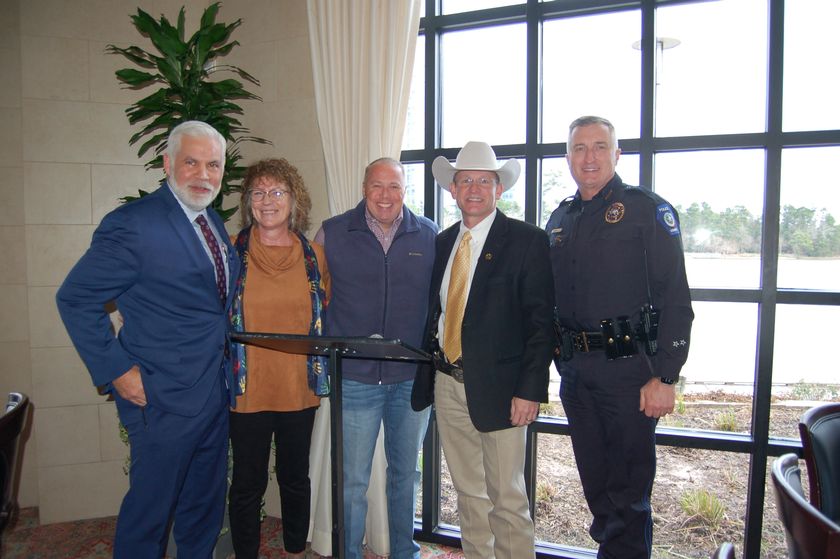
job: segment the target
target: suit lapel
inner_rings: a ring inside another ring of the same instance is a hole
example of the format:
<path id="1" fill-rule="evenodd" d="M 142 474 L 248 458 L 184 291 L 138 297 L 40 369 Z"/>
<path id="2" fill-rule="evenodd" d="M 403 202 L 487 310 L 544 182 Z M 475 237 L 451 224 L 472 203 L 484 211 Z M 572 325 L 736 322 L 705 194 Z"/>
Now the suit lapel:
<path id="1" fill-rule="evenodd" d="M 167 203 L 169 210 L 167 217 L 188 255 L 189 261 L 199 269 L 207 287 L 212 293 L 217 294 L 215 270 L 211 261 L 206 255 L 204 248 L 193 226 L 169 189 L 168 185 L 164 184 L 160 188 L 165 191 L 162 194 Z"/>
<path id="2" fill-rule="evenodd" d="M 437 242 L 435 263 L 432 276 L 432 284 L 434 299 L 437 303 L 435 306 L 436 310 L 440 308 L 440 291 L 447 264 L 460 228 L 460 223 L 457 223 L 441 233 Z"/>

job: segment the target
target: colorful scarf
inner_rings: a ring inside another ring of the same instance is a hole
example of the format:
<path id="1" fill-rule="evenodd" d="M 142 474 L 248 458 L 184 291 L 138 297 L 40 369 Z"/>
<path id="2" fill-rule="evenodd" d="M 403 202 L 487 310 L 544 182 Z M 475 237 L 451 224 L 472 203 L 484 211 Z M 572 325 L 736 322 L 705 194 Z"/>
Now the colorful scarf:
<path id="1" fill-rule="evenodd" d="M 315 336 L 322 335 L 324 307 L 326 298 L 315 252 L 308 240 L 301 233 L 296 233 L 302 245 L 312 309 L 312 317 L 308 335 Z M 229 315 L 233 331 L 244 332 L 244 312 L 243 297 L 248 266 L 248 249 L 251 227 L 247 227 L 238 234 L 234 245 L 242 263 L 241 272 L 234 286 L 235 292 Z M 308 385 L 316 396 L 327 396 L 330 391 L 326 355 L 309 355 L 307 362 L 307 373 Z M 241 395 L 245 393 L 247 381 L 246 349 L 244 344 L 232 343 L 231 348 L 234 379 L 236 386 L 236 395 Z"/>

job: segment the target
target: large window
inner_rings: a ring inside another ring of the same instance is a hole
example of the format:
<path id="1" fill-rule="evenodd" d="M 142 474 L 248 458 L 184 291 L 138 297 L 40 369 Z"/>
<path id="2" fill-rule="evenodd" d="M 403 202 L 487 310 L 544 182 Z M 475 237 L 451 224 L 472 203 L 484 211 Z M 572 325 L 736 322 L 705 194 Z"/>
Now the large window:
<path id="1" fill-rule="evenodd" d="M 633 47 L 640 38 L 641 12 L 637 9 L 626 11 L 549 20 L 543 24 L 543 117 L 543 142 L 566 142 L 569 123 L 582 114 L 614 114 L 613 124 L 627 136 L 637 137 L 639 133 L 641 84 L 641 52 Z M 583 80 L 585 87 L 578 86 Z"/>
<path id="2" fill-rule="evenodd" d="M 680 4 L 656 9 L 655 17 L 656 39 L 656 59 L 655 76 L 656 92 L 655 131 L 659 137 L 752 132 L 764 131 L 766 116 L 767 51 L 767 0 L 719 0 L 714 2 Z"/>
<path id="3" fill-rule="evenodd" d="M 440 154 L 452 159 L 468 139 L 492 143 L 499 157 L 519 159 L 524 172 L 499 205 L 510 215 L 543 226 L 552 210 L 576 189 L 564 157 L 569 121 L 586 113 L 608 117 L 616 126 L 622 153 L 616 170 L 626 182 L 654 190 L 678 208 L 695 315 L 691 350 L 680 387 L 676 411 L 658 424 L 659 468 L 654 491 L 654 557 L 708 557 L 720 540 L 735 542 L 739 556 L 750 558 L 787 556 L 766 475 L 774 457 L 799 447 L 796 426 L 802 411 L 820 401 L 840 399 L 840 386 L 819 334 L 840 319 L 840 183 L 832 171 L 840 157 L 840 109 L 833 97 L 840 86 L 840 72 L 829 56 L 840 44 L 834 31 L 840 22 L 840 4 L 834 0 L 554 0 L 425 0 L 403 158 L 410 168 L 411 206 L 447 227 L 459 218 L 451 196 L 432 182 L 431 161 Z M 540 557 L 594 557 L 595 546 L 586 533 L 589 522 L 557 392 L 559 380 L 552 370 L 551 402 L 531 429 L 528 472 Z M 453 517 L 451 492 L 437 440 L 432 428 L 424 452 L 424 482 L 421 538 L 457 544 L 457 517 Z"/>
<path id="4" fill-rule="evenodd" d="M 793 2 L 788 1 L 784 13 L 784 72 L 783 97 L 784 103 L 782 119 L 783 131 L 827 130 L 840 128 L 840 109 L 833 94 L 840 88 L 840 73 L 833 69 L 823 70 L 822 58 L 818 56 L 814 59 L 815 53 L 837 52 L 840 47 L 840 38 L 835 31 L 840 17 L 840 4 L 834 0 L 797 0 Z"/>
<path id="5" fill-rule="evenodd" d="M 440 35 L 441 85 L 441 146 L 446 147 L 461 147 L 468 141 L 480 138 L 491 144 L 521 144 L 525 138 L 525 95 L 526 89 L 524 60 L 526 29 L 524 24 L 512 24 L 470 30 L 446 32 Z M 490 106 L 504 108 L 497 118 L 488 118 L 487 110 Z"/>

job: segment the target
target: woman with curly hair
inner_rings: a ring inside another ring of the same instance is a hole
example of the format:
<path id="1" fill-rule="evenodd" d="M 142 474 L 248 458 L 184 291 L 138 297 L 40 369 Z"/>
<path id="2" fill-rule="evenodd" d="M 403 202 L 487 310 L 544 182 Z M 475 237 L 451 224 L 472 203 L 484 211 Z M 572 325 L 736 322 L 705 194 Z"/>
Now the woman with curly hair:
<path id="1" fill-rule="evenodd" d="M 328 393 L 325 362 L 319 357 L 288 354 L 254 346 L 232 344 L 232 348 L 238 397 L 230 415 L 230 434 L 233 457 L 233 473 L 229 496 L 229 513 L 233 546 L 237 559 L 257 559 L 259 549 L 261 500 L 268 485 L 268 470 L 272 441 L 275 445 L 275 471 L 280 493 L 284 546 L 289 557 L 303 557 L 309 528 L 310 506 L 309 452 L 315 413 L 321 397 Z M 244 178 L 241 201 L 242 229 L 233 242 L 243 262 L 231 311 L 231 319 L 234 331 L 321 335 L 322 321 L 330 290 L 330 279 L 322 246 L 307 240 L 304 234 L 309 226 L 310 197 L 298 170 L 284 159 L 264 159 L 249 167 Z"/>

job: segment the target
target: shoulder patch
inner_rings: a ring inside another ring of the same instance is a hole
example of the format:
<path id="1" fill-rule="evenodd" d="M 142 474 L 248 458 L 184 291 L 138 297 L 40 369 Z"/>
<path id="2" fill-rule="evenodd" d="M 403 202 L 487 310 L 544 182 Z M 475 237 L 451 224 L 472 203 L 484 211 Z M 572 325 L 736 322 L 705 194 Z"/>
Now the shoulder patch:
<path id="1" fill-rule="evenodd" d="M 664 203 L 656 206 L 656 218 L 659 223 L 666 231 L 669 235 L 674 236 L 680 235 L 679 225 L 675 216 L 673 208 L 668 203 Z"/>

